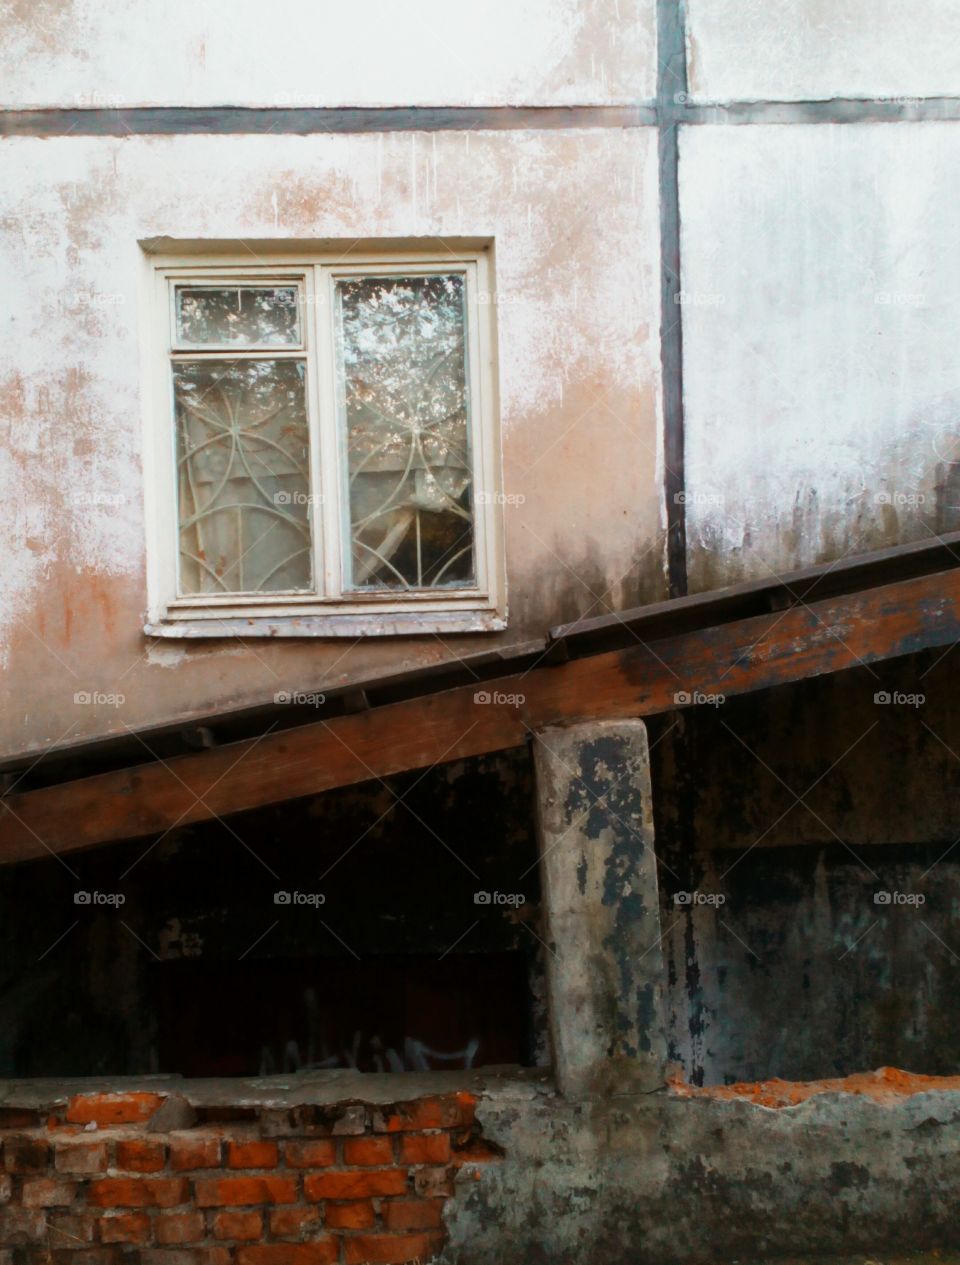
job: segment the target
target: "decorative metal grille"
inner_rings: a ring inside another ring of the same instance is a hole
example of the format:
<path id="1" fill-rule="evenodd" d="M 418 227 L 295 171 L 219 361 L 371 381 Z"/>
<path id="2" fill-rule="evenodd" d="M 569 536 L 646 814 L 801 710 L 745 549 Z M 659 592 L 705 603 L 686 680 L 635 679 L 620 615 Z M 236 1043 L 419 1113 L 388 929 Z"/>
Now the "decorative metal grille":
<path id="1" fill-rule="evenodd" d="M 177 360 L 173 365 L 176 419 L 180 530 L 180 594 L 249 593 L 310 590 L 312 582 L 307 412 L 305 401 L 305 368 L 303 360 L 266 358 Z"/>
<path id="2" fill-rule="evenodd" d="M 343 446 L 346 451 L 350 548 L 345 563 L 347 587 L 421 589 L 460 587 L 474 583 L 474 539 L 469 446 L 469 415 L 464 276 L 455 273 L 412 276 L 355 277 L 337 281 L 336 346 Z"/>

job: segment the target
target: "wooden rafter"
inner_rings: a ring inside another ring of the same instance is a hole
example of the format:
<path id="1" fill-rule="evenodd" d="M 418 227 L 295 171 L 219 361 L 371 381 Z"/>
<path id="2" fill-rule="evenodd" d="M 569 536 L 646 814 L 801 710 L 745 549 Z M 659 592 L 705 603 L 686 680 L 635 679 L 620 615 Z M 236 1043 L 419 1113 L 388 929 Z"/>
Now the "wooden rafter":
<path id="1" fill-rule="evenodd" d="M 615 650 L 360 711 L 172 759 L 90 777 L 6 798 L 0 811 L 0 863 L 13 863 L 164 832 L 170 828 L 439 763 L 522 745 L 530 734 L 553 725 L 654 714 L 677 708 L 677 694 L 696 691 L 737 695 L 960 641 L 960 568 L 920 576 L 707 627 L 670 634 Z M 493 701 L 474 701 L 480 690 Z"/>

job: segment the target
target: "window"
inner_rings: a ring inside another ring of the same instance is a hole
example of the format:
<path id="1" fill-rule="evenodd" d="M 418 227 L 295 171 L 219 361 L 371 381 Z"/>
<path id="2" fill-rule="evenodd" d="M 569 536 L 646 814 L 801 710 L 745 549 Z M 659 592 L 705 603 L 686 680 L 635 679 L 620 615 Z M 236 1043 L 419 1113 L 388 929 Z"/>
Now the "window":
<path id="1" fill-rule="evenodd" d="M 152 531 L 150 632 L 171 635 L 310 634 L 485 630 L 505 627 L 491 309 L 485 252 L 439 252 L 439 257 L 414 254 L 278 258 L 249 265 L 200 257 L 154 261 L 163 358 L 154 357 L 158 381 L 150 438 L 157 471 L 148 473 Z"/>

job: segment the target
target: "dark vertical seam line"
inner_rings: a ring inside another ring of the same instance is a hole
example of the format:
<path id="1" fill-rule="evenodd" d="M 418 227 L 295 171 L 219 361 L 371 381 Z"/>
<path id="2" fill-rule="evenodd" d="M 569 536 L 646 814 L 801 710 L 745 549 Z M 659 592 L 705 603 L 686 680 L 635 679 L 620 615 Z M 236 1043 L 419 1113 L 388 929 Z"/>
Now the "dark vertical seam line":
<path id="1" fill-rule="evenodd" d="M 688 594 L 685 497 L 681 277 L 678 165 L 679 135 L 676 117 L 688 97 L 683 0 L 657 0 L 657 80 L 661 293 L 661 320 L 660 324 L 665 476 L 664 483 L 667 527 L 667 573 L 670 598 Z"/>

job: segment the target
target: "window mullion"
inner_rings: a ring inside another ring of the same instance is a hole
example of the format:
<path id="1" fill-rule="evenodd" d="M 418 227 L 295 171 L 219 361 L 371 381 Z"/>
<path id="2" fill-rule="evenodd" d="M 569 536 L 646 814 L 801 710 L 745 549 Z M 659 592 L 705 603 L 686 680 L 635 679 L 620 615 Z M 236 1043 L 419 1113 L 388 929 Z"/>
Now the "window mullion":
<path id="1" fill-rule="evenodd" d="M 327 598 L 339 598 L 342 594 L 342 516 L 340 512 L 340 446 L 338 441 L 332 305 L 333 291 L 329 271 L 319 263 L 315 266 L 316 360 L 319 403 L 318 416 L 318 443 L 322 488 L 324 591 Z"/>

